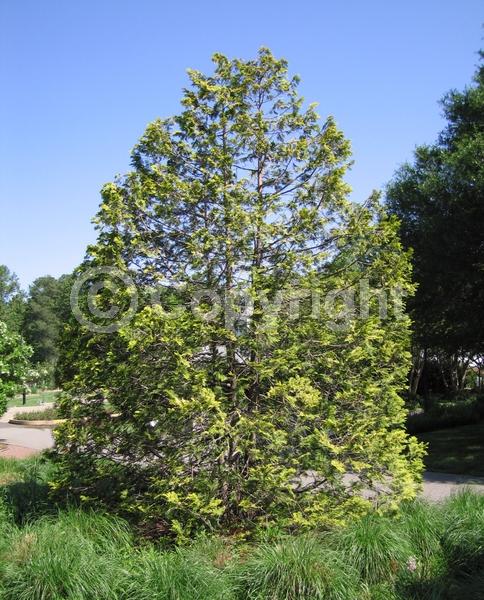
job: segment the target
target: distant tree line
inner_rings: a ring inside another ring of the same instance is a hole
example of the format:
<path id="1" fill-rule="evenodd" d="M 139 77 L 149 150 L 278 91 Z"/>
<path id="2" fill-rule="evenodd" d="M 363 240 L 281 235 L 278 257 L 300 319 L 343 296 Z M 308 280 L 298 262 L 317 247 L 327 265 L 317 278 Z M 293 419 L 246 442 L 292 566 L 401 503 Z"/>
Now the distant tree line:
<path id="1" fill-rule="evenodd" d="M 6 265 L 0 265 L 0 322 L 4 324 L 2 335 L 5 340 L 8 336 L 10 343 L 28 347 L 29 351 L 21 356 L 29 355 L 28 367 L 23 368 L 21 376 L 10 378 L 12 382 L 17 380 L 17 387 L 23 383 L 34 383 L 44 387 L 55 385 L 55 370 L 59 355 L 59 338 L 63 324 L 67 319 L 70 311 L 69 298 L 71 276 L 65 275 L 58 278 L 47 276 L 40 277 L 32 283 L 27 293 L 21 289 L 18 278 Z"/>

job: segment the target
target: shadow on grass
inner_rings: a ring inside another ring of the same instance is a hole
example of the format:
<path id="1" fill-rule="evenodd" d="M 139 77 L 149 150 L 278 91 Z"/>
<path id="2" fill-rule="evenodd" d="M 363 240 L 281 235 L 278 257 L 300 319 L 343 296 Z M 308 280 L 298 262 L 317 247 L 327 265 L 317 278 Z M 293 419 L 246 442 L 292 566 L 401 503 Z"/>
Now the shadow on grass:
<path id="1" fill-rule="evenodd" d="M 3 506 L 12 516 L 17 525 L 23 525 L 47 514 L 52 514 L 58 511 L 59 505 L 53 504 L 48 483 L 51 467 L 50 463 L 42 458 L 35 458 L 22 461 L 2 461 L 0 477 L 0 496 Z"/>
<path id="2" fill-rule="evenodd" d="M 439 577 L 422 582 L 409 583 L 401 585 L 397 585 L 397 597 L 408 600 L 482 600 L 484 597 L 484 573 L 482 572 L 454 578 L 446 576 Z"/>
<path id="3" fill-rule="evenodd" d="M 421 441 L 428 443 L 428 454 L 425 459 L 426 468 L 431 471 L 479 476 L 484 476 L 484 420 L 476 424 L 424 433 L 417 435 Z"/>
<path id="4" fill-rule="evenodd" d="M 53 510 L 52 503 L 49 497 L 49 486 L 45 483 L 33 480 L 16 482 L 3 486 L 2 490 L 4 497 L 4 501 L 6 505 L 10 510 L 16 524 L 22 525 L 46 514 L 51 514 L 56 511 Z"/>

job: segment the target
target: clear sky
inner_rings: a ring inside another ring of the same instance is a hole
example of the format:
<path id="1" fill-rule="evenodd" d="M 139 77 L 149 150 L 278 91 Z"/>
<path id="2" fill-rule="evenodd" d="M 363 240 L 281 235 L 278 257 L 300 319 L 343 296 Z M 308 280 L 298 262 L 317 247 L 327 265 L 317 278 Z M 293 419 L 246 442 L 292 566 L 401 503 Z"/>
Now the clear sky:
<path id="1" fill-rule="evenodd" d="M 150 120 L 177 112 L 188 67 L 210 72 L 210 57 L 216 51 L 243 58 L 253 57 L 260 46 L 268 46 L 277 56 L 288 58 L 291 71 L 302 76 L 301 91 L 307 101 L 318 101 L 320 115 L 333 114 L 353 146 L 355 165 L 348 178 L 358 201 L 386 183 L 398 165 L 411 157 L 414 145 L 432 141 L 443 125 L 438 100 L 449 88 L 461 88 L 471 81 L 482 42 L 484 6 L 481 0 L 331 0 L 288 2 L 284 0 L 189 0 L 164 2 L 160 0 L 0 0 L 0 262 L 16 272 L 26 287 L 39 275 L 68 273 L 82 260 L 86 245 L 95 238 L 90 220 L 98 208 L 100 186 L 129 167 L 129 152 Z"/>

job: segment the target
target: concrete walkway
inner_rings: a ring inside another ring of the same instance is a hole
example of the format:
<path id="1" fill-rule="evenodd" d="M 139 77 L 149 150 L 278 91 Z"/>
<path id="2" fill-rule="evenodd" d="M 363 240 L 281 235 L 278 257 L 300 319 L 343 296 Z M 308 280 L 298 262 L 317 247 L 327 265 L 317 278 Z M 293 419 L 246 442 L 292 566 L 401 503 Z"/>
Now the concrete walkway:
<path id="1" fill-rule="evenodd" d="M 484 493 L 484 477 L 478 477 L 463 475 L 457 475 L 444 473 L 424 472 L 424 479 L 422 496 L 429 500 L 436 501 L 441 500 L 462 489 L 467 488 L 475 492 Z"/>
<path id="2" fill-rule="evenodd" d="M 38 428 L 18 426 L 9 424 L 8 421 L 13 418 L 19 413 L 39 411 L 53 406 L 53 403 L 44 403 L 46 404 L 32 406 L 10 407 L 0 418 L 0 457 L 5 458 L 26 458 L 36 454 L 45 449 L 50 448 L 54 445 L 52 430 L 48 428 Z"/>
<path id="3" fill-rule="evenodd" d="M 38 452 L 53 446 L 54 442 L 51 428 L 27 427 L 0 422 L 0 444 L 5 444 L 24 447 Z"/>

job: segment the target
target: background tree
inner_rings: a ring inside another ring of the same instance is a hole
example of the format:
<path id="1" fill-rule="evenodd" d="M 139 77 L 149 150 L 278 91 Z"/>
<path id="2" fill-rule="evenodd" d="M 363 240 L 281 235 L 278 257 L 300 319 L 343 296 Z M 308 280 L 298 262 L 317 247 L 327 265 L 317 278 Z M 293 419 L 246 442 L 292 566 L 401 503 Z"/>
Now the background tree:
<path id="1" fill-rule="evenodd" d="M 51 276 L 46 276 L 36 279 L 30 287 L 26 305 L 22 331 L 24 337 L 33 349 L 32 360 L 34 364 L 42 364 L 49 365 L 53 368 L 57 362 L 58 356 L 59 335 L 63 324 L 67 318 L 67 309 L 69 305 L 68 294 L 71 280 L 69 276 L 65 275 L 57 279 Z"/>
<path id="2" fill-rule="evenodd" d="M 3 321 L 11 332 L 19 333 L 21 329 L 25 307 L 25 295 L 22 293 L 16 273 L 11 272 L 6 265 L 0 265 L 0 320 Z"/>
<path id="3" fill-rule="evenodd" d="M 0 322 L 0 414 L 4 413 L 7 406 L 8 398 L 14 395 L 17 390 L 19 385 L 24 381 L 29 371 L 29 358 L 31 354 L 31 349 L 18 334 L 9 332 L 5 323 Z"/>
<path id="4" fill-rule="evenodd" d="M 405 415 L 398 392 L 408 371 L 408 321 L 394 310 L 381 320 L 378 299 L 373 294 L 361 315 L 349 310 L 340 324 L 342 297 L 350 289 L 361 299 L 360 280 L 388 291 L 399 286 L 409 291 L 409 264 L 398 240 L 395 220 L 388 219 L 375 198 L 360 206 L 346 200 L 348 189 L 342 179 L 350 157 L 349 145 L 330 117 L 322 124 L 313 104 L 306 108 L 297 92 L 298 78 L 287 78 L 287 64 L 263 49 L 256 60 L 242 61 L 215 55 L 215 74 L 208 76 L 191 70 L 191 88 L 184 92 L 182 115 L 150 124 L 132 155 L 133 171 L 103 189 L 103 201 L 97 219 L 100 239 L 90 250 L 82 272 L 93 266 L 113 266 L 133 278 L 141 292 L 141 309 L 131 323 L 108 335 L 71 323 L 64 352 L 75 361 L 61 409 L 71 419 L 57 431 L 59 476 L 56 485 L 81 495 L 84 501 L 100 498 L 142 518 L 157 522 L 158 530 L 184 537 L 201 528 L 240 531 L 275 522 L 288 527 L 311 527 L 339 520 L 369 508 L 361 490 L 373 490 L 381 506 L 395 506 L 401 499 L 413 497 L 417 488 L 422 449 L 402 428 Z M 175 294 L 178 311 L 144 301 L 150 289 L 158 291 L 162 285 Z M 126 302 L 131 292 L 128 285 L 124 290 L 105 290 L 96 295 L 97 305 L 105 307 L 112 301 Z M 315 319 L 312 296 L 334 298 Z M 240 318 L 240 298 L 252 307 L 247 319 Z M 202 315 L 207 308 L 218 308 L 211 320 Z M 354 475 L 351 485 L 342 478 L 348 471 Z M 189 310 L 195 297 L 200 310 Z"/>
<path id="5" fill-rule="evenodd" d="M 411 386 L 412 393 L 417 391 L 424 364 L 426 376 L 422 381 L 435 390 L 438 384 L 446 390 L 456 390 L 463 387 L 468 364 L 472 356 L 481 354 L 484 345 L 484 68 L 481 64 L 476 74 L 474 84 L 461 92 L 453 91 L 445 96 L 442 103 L 448 123 L 435 145 L 416 148 L 413 164 L 405 164 L 396 174 L 387 191 L 387 201 L 390 211 L 397 215 L 401 222 L 401 235 L 405 247 L 413 249 L 414 278 L 418 285 L 416 294 L 409 306 L 415 324 L 414 345 L 414 365 Z M 439 371 L 439 379 L 432 381 L 432 366 Z"/>

